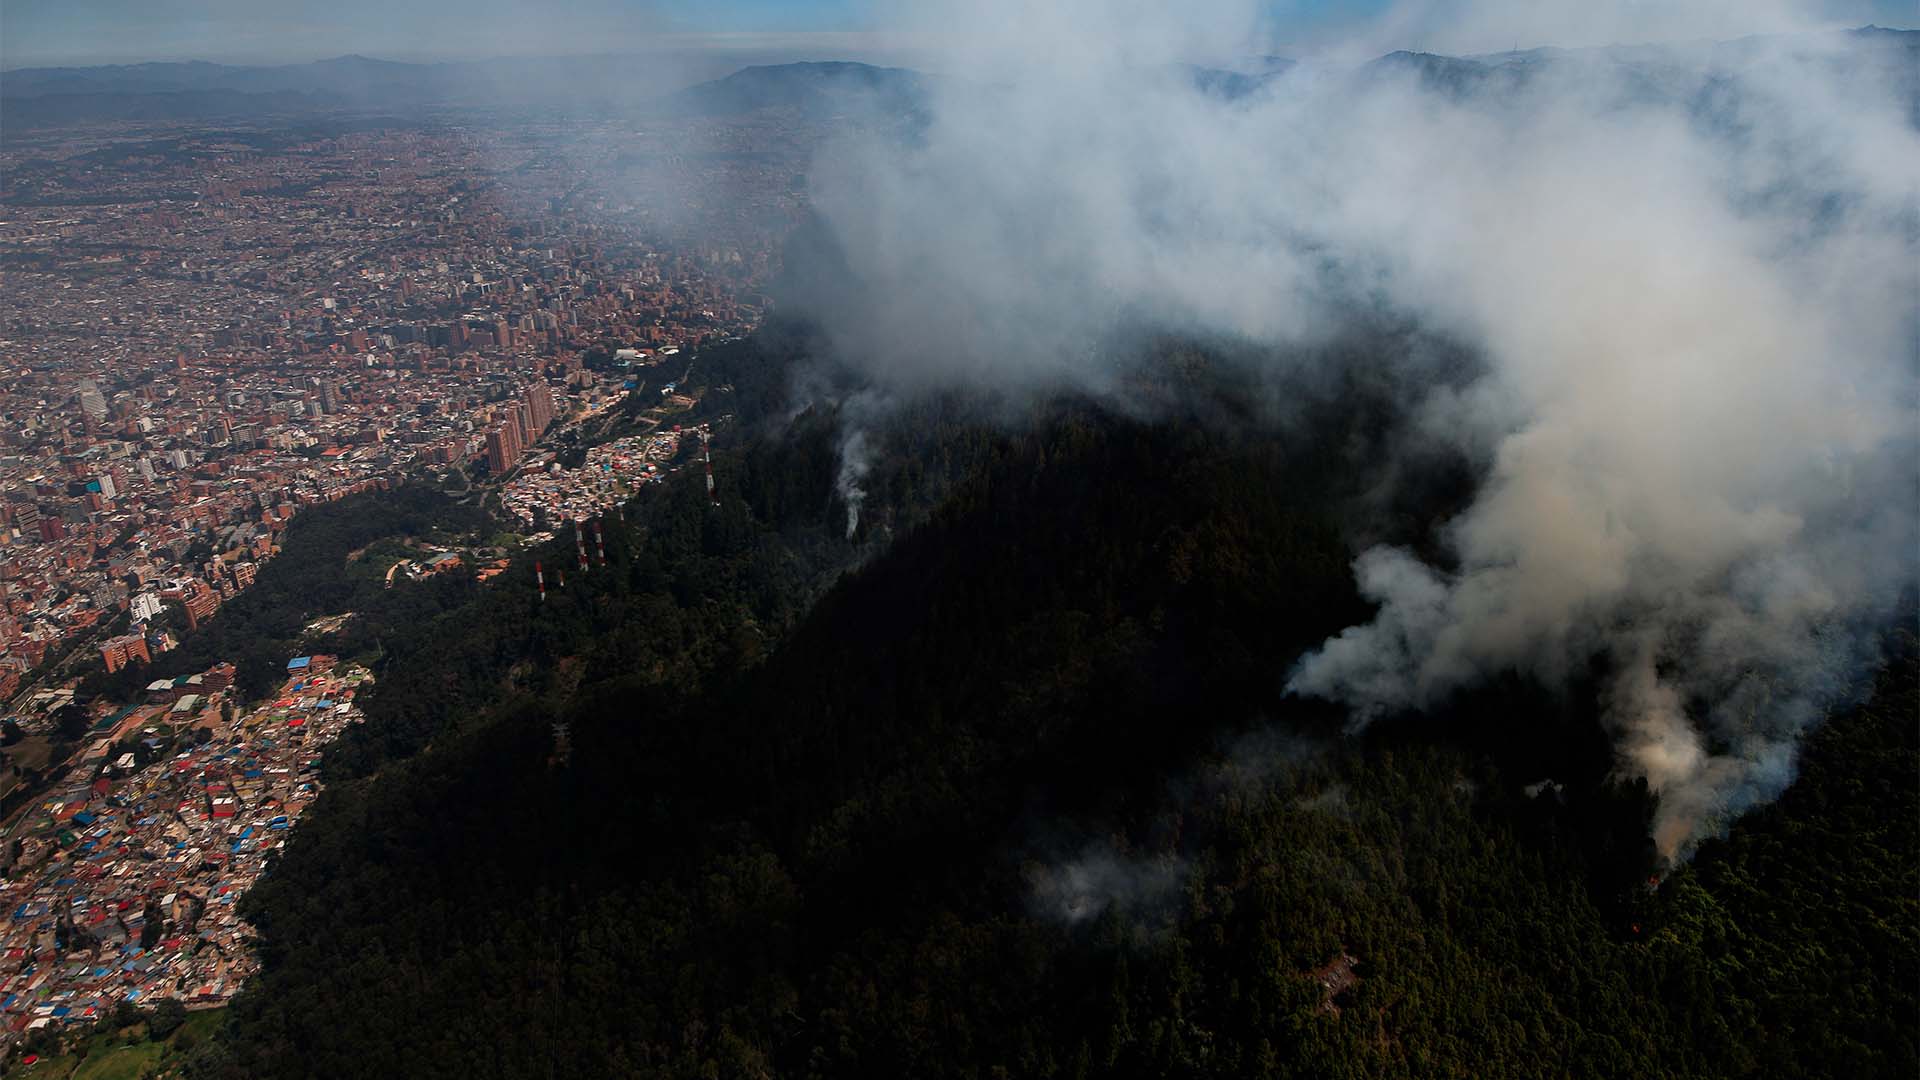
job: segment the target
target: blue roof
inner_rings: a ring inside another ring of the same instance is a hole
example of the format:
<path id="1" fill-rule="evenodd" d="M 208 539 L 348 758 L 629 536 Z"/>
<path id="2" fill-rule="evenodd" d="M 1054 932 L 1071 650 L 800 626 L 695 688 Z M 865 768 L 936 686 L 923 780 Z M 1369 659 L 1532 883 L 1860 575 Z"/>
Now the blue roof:
<path id="1" fill-rule="evenodd" d="M 311 656 L 295 657 L 287 663 L 287 670 L 292 671 L 305 669 L 311 664 Z"/>

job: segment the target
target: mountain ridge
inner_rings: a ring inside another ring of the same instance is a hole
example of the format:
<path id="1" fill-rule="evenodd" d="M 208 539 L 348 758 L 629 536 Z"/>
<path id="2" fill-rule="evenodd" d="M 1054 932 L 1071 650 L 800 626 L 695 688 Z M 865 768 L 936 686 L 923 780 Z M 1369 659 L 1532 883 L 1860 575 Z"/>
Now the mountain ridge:
<path id="1" fill-rule="evenodd" d="M 201 60 L 79 66 L 20 67 L 0 71 L 0 98 L 22 101 L 57 94 L 145 94 L 192 91 L 247 93 L 297 92 L 315 95 L 315 105 L 501 102 L 533 91 L 538 82 L 516 76 L 569 73 L 582 78 L 631 71 L 638 57 L 522 58 L 481 61 L 406 62 L 350 53 L 298 64 L 230 65 Z M 783 105 L 812 109 L 828 104 L 841 105 L 852 90 L 879 91 L 895 102 L 925 91 L 935 77 L 917 70 L 841 59 L 743 65 L 724 75 L 645 95 L 669 107 L 736 110 Z M 1449 84 L 1483 80 L 1491 73 L 1553 63 L 1607 61 L 1624 65 L 1673 60 L 1698 52 L 1739 53 L 1777 45 L 1838 39 L 1856 46 L 1901 48 L 1920 54 L 1920 30 L 1869 26 L 1817 34 L 1762 36 L 1702 43 L 1571 48 L 1544 46 L 1506 52 L 1456 55 L 1402 49 L 1333 69 L 1360 72 L 1413 68 Z M 1275 55 L 1256 55 L 1230 66 L 1182 64 L 1202 91 L 1234 99 L 1258 91 L 1300 68 L 1326 66 Z"/>

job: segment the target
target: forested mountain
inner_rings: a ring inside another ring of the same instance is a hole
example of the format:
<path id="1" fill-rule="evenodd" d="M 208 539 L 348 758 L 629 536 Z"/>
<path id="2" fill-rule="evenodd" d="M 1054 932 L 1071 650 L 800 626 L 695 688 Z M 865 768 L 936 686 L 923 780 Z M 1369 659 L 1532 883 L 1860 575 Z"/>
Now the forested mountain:
<path id="1" fill-rule="evenodd" d="M 1349 736 L 1340 710 L 1280 693 L 1293 658 L 1366 612 L 1348 569 L 1357 542 L 1423 543 L 1472 487 L 1472 462 L 1401 458 L 1397 500 L 1378 496 L 1378 470 L 1399 435 L 1394 394 L 1354 361 L 1337 385 L 1273 387 L 1218 348 L 1162 342 L 1133 371 L 1127 407 L 1074 395 L 1017 407 L 988 397 L 936 397 L 868 415 L 819 375 L 810 338 L 790 325 L 702 355 L 703 410 L 730 416 L 714 451 L 720 505 L 710 505 L 696 469 L 603 519 L 608 565 L 576 570 L 568 537 L 384 637 L 381 681 L 361 701 L 371 720 L 327 755 L 328 789 L 244 907 L 263 933 L 265 969 L 190 1068 L 195 1077 L 844 1076 L 1906 1076 L 1916 1056 L 1916 649 L 1910 632 L 1890 633 L 1885 670 L 1868 704 L 1833 718 L 1808 748 L 1799 785 L 1679 867 L 1660 867 L 1646 841 L 1653 797 L 1617 781 L 1592 709 L 1515 681 Z M 856 429 L 872 455 L 851 531 L 844 457 Z M 534 557 L 572 572 L 538 599 Z M 1405 348 L 1387 333 L 1332 348 Z"/>

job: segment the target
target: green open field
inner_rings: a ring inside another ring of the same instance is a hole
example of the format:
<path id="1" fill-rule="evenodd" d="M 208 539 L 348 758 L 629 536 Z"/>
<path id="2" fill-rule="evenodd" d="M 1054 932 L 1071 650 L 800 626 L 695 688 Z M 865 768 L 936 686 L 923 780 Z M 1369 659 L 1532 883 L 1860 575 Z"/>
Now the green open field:
<path id="1" fill-rule="evenodd" d="M 0 1074 L 6 1080 L 154 1080 L 172 1075 L 192 1047 L 206 1041 L 226 1019 L 224 1008 L 191 1012 L 182 1026 L 163 1042 L 149 1041 L 144 1024 L 87 1037 L 73 1053 L 43 1057 L 29 1066 L 16 1056 Z"/>

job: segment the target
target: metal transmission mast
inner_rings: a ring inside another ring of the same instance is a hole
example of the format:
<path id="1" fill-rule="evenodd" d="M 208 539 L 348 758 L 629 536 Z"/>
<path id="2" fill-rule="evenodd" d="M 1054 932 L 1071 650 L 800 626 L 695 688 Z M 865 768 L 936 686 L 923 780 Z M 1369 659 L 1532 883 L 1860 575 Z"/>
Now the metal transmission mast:
<path id="1" fill-rule="evenodd" d="M 543 602 L 546 594 L 544 580 L 543 570 L 540 562 L 536 561 L 536 579 L 538 590 L 539 600 Z"/>

